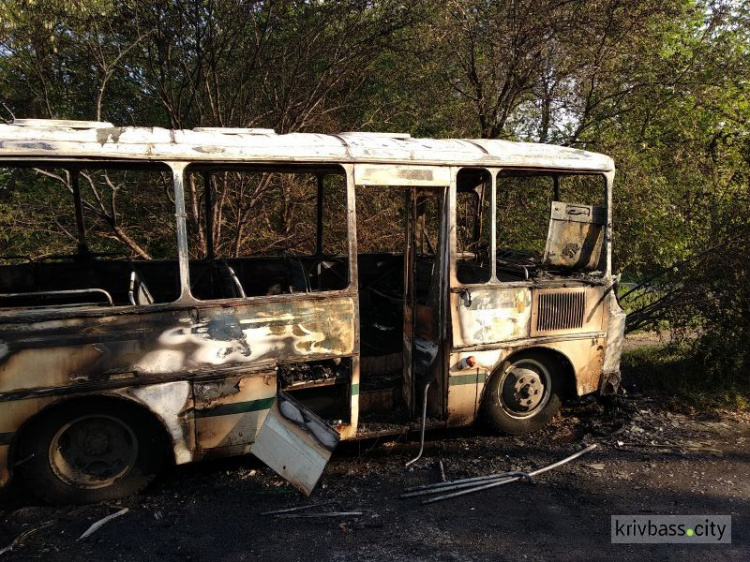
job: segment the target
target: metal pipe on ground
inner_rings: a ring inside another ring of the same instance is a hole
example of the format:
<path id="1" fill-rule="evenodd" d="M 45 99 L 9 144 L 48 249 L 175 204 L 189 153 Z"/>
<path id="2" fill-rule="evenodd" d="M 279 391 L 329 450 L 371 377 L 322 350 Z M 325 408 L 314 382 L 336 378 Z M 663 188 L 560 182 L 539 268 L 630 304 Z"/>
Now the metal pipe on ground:
<path id="1" fill-rule="evenodd" d="M 463 481 L 457 481 L 448 485 L 438 487 L 434 487 L 408 492 L 401 494 L 402 499 L 419 496 L 436 494 L 448 491 L 475 487 L 482 484 L 504 479 L 515 477 L 522 479 L 526 479 L 533 482 L 531 476 L 525 472 L 515 471 L 514 472 L 502 473 L 499 475 L 495 475 L 491 478 L 485 479 L 478 481 Z"/>
<path id="2" fill-rule="evenodd" d="M 452 486 L 457 484 L 470 483 L 476 483 L 484 481 L 493 480 L 510 476 L 512 472 L 502 472 L 488 475 L 458 479 L 444 482 L 433 483 L 405 488 L 403 493 L 408 493 L 431 489 L 438 489 Z"/>
<path id="3" fill-rule="evenodd" d="M 519 480 L 523 478 L 519 476 L 499 480 L 488 483 L 482 483 L 481 485 L 468 489 L 464 489 L 422 501 L 423 505 L 429 504 L 473 493 L 504 485 Z M 595 443 L 567 457 L 547 466 L 528 473 L 528 477 L 533 477 L 563 465 L 591 451 L 597 447 Z"/>

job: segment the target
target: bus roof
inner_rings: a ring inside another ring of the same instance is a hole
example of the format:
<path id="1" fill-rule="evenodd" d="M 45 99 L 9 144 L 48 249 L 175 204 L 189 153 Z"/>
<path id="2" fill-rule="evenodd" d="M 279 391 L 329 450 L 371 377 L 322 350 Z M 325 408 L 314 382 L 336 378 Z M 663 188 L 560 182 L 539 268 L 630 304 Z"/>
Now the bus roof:
<path id="1" fill-rule="evenodd" d="M 576 171 L 606 172 L 615 170 L 612 159 L 601 154 L 554 145 L 483 139 L 417 139 L 405 134 L 358 132 L 348 132 L 334 135 L 309 133 L 278 134 L 269 129 L 215 128 L 202 127 L 189 130 L 172 130 L 153 127 L 115 127 L 109 123 L 95 122 L 27 119 L 17 120 L 12 125 L 0 125 L 0 159 L 102 159 L 154 161 L 347 163 L 368 163 L 432 165 L 537 167 Z"/>

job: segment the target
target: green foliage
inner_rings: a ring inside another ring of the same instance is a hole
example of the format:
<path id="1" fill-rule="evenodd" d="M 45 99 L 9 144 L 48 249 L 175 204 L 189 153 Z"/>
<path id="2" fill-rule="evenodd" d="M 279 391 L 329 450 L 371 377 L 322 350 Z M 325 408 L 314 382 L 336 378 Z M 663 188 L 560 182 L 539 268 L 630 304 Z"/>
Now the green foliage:
<path id="1" fill-rule="evenodd" d="M 655 394 L 660 396 L 677 408 L 704 411 L 720 409 L 735 409 L 750 412 L 750 383 L 737 380 L 729 380 L 713 367 L 712 358 L 702 354 L 695 342 L 683 341 L 682 342 L 644 347 L 628 351 L 623 354 L 621 367 L 625 384 L 630 392 Z"/>

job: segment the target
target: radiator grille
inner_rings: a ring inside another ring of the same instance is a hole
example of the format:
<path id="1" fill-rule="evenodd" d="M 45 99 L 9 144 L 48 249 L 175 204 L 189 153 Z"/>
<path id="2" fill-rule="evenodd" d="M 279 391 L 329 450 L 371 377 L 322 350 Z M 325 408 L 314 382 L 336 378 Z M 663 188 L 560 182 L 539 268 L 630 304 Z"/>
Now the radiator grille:
<path id="1" fill-rule="evenodd" d="M 543 332 L 581 328 L 583 324 L 585 308 L 585 292 L 543 293 L 538 296 L 538 310 L 536 328 L 537 332 Z"/>

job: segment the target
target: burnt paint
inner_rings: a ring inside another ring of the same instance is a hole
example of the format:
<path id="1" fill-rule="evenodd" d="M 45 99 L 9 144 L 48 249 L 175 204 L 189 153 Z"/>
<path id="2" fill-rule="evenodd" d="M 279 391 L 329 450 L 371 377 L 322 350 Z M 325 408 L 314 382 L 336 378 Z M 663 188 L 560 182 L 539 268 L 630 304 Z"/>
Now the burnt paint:
<path id="1" fill-rule="evenodd" d="M 187 397 L 180 394 L 181 405 L 176 409 L 177 395 L 147 396 L 150 385 L 173 385 L 181 381 L 193 388 L 191 378 L 217 378 L 231 370 L 278 362 L 341 356 L 355 353 L 356 296 L 338 295 L 311 299 L 279 297 L 232 303 L 228 308 L 221 301 L 189 306 L 155 307 L 153 312 L 132 308 L 96 314 L 62 311 L 57 315 L 28 314 L 26 323 L 19 311 L 12 311 L 10 322 L 0 322 L 0 401 L 5 402 L 0 413 L 0 425 L 5 433 L 15 432 L 28 419 L 61 396 L 108 391 L 139 402 L 153 411 L 169 429 L 179 462 L 193 461 L 194 438 L 192 389 Z M 158 411 L 160 400 L 167 400 L 175 408 L 167 415 Z M 28 406 L 22 414 L 9 406 L 24 403 Z M 173 423 L 167 418 L 173 414 L 178 418 Z M 44 400 L 31 400 L 44 395 Z"/>

